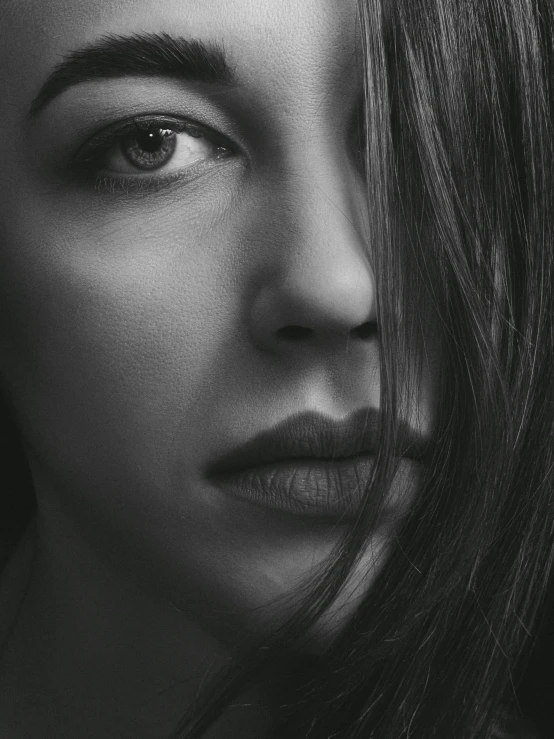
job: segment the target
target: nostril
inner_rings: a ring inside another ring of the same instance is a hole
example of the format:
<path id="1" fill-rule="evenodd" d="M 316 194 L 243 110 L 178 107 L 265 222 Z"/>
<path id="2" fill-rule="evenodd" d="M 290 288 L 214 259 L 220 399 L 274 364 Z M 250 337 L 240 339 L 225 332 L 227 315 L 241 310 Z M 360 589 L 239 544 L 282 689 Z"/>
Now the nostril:
<path id="1" fill-rule="evenodd" d="M 378 334 L 378 327 L 377 322 L 373 321 L 368 321 L 351 330 L 351 333 L 357 337 L 357 338 L 364 339 L 372 338 Z"/>
<path id="2" fill-rule="evenodd" d="M 283 339 L 291 341 L 296 341 L 310 339 L 315 332 L 313 329 L 296 325 L 291 325 L 280 328 L 276 331 L 278 339 Z"/>
<path id="3" fill-rule="evenodd" d="M 317 332 L 314 329 L 297 325 L 290 325 L 279 328 L 276 332 L 277 338 L 281 340 L 296 341 L 304 341 L 313 338 Z M 378 324 L 374 321 L 368 321 L 352 329 L 350 333 L 361 339 L 367 339 L 377 335 L 378 331 Z"/>

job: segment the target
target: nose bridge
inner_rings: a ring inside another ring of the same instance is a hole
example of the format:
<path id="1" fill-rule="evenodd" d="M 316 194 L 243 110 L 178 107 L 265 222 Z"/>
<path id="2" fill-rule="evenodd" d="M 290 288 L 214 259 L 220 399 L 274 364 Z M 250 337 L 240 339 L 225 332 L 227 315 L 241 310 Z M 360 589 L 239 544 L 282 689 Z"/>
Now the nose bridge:
<path id="1" fill-rule="evenodd" d="M 294 247 L 303 262 L 313 258 L 315 268 L 323 268 L 326 260 L 330 260 L 336 268 L 341 263 L 343 272 L 354 267 L 356 263 L 370 269 L 367 252 L 366 218 L 361 183 L 349 163 L 345 152 L 337 156 L 336 145 L 329 153 L 318 151 L 312 156 L 306 156 L 306 166 L 297 166 L 289 169 L 290 185 L 282 190 L 289 193 L 289 202 L 284 205 L 292 220 L 292 228 L 296 236 Z"/>
<path id="2" fill-rule="evenodd" d="M 258 289 L 253 306 L 253 319 L 258 337 L 274 346 L 277 336 L 293 336 L 292 329 L 298 330 L 295 335 L 327 342 L 375 322 L 374 275 L 368 258 L 362 183 L 346 153 L 339 150 L 336 140 L 327 145 L 312 134 L 310 144 L 300 141 L 295 151 L 290 151 L 272 190 L 272 209 L 278 227 L 268 225 L 267 238 L 279 241 L 273 244 L 271 250 L 273 268 Z"/>

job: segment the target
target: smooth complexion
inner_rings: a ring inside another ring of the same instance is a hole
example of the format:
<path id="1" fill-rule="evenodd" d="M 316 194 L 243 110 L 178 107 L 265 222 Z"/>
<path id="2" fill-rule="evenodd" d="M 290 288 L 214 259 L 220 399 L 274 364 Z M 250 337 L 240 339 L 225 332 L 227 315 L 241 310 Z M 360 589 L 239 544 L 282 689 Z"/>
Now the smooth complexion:
<path id="1" fill-rule="evenodd" d="M 169 731 L 209 670 L 225 659 L 230 643 L 263 635 L 289 611 L 294 599 L 284 602 L 333 548 L 343 529 L 305 516 L 286 515 L 229 496 L 205 477 L 207 463 L 299 412 L 315 412 L 336 420 L 379 403 L 379 339 L 352 332 L 377 318 L 374 276 L 368 257 L 364 180 L 352 142 L 363 87 L 356 59 L 356 10 L 354 0 L 265 0 L 260 4 L 241 0 L 97 0 L 28 0 L 5 6 L 0 29 L 0 87 L 3 111 L 0 121 L 0 368 L 2 382 L 12 401 L 33 472 L 39 504 L 37 556 L 28 591 L 1 663 L 0 734 L 12 737 L 160 737 Z M 96 81 L 70 87 L 30 120 L 29 109 L 44 81 L 63 58 L 108 34 L 166 33 L 221 46 L 237 79 L 235 84 L 219 85 L 145 76 Z M 215 134 L 195 136 L 183 129 L 166 168 L 139 172 L 115 145 L 97 161 L 98 182 L 74 166 L 97 133 L 135 118 L 146 121 L 155 117 L 166 131 L 171 123 L 189 121 Z M 386 539 L 376 532 L 356 578 L 369 586 Z M 427 383 L 405 417 L 419 418 L 423 434 L 432 415 Z M 213 735 L 222 738 L 249 735 L 238 720 L 226 721 Z M 251 725 L 252 736 L 260 737 L 260 725 Z M 289 327 L 308 329 L 293 337 Z"/>

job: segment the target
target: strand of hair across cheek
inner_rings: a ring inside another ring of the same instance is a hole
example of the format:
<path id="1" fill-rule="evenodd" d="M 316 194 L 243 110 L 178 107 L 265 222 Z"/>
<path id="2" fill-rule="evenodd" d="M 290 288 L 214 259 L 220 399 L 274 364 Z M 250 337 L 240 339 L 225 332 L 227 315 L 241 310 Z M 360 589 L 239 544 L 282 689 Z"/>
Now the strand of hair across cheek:
<path id="1" fill-rule="evenodd" d="M 378 282 L 383 408 L 388 422 L 363 516 L 336 552 L 297 617 L 245 661 L 233 665 L 200 711 L 187 715 L 172 737 L 198 738 L 244 686 L 298 640 L 332 602 L 364 546 L 380 495 L 390 481 L 397 394 L 409 391 L 417 372 L 398 359 L 416 356 L 422 301 L 429 305 L 438 327 L 442 364 L 436 452 L 418 498 L 379 577 L 344 633 L 299 679 L 301 699 L 287 702 L 277 722 L 276 736 L 350 739 L 418 737 L 488 739 L 502 703 L 513 700 L 550 578 L 552 564 L 554 340 L 551 324 L 554 313 L 553 172 L 553 70 L 554 7 L 546 0 L 391 0 L 383 11 L 379 0 L 359 2 L 366 72 L 367 171 L 373 258 Z"/>

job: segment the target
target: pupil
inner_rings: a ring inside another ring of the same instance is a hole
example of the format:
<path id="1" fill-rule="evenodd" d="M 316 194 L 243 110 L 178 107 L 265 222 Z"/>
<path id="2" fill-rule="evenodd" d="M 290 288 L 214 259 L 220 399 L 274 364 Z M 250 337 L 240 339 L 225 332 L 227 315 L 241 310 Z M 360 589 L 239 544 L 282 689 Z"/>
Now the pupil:
<path id="1" fill-rule="evenodd" d="M 144 133 L 137 137 L 137 142 L 140 148 L 144 151 L 150 153 L 156 152 L 162 145 L 165 137 L 159 132 L 150 132 L 148 133 Z"/>

